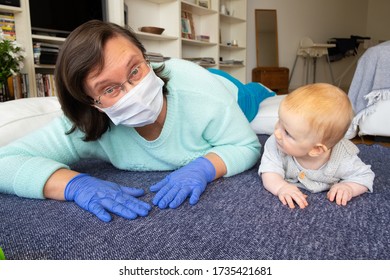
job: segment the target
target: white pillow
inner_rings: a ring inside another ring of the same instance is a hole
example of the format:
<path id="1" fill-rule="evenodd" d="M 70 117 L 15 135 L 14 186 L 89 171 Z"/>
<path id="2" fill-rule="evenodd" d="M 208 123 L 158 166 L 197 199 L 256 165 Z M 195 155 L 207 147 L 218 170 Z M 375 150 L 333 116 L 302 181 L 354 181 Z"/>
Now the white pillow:
<path id="1" fill-rule="evenodd" d="M 390 116 L 389 112 L 390 104 L 390 100 L 383 100 L 371 106 L 372 108 L 369 107 L 365 110 L 373 110 L 362 118 L 359 123 L 359 136 L 368 135 L 390 137 L 390 129 L 388 124 Z"/>
<path id="2" fill-rule="evenodd" d="M 35 98 L 24 98 L 0 103 L 0 147 L 5 145 L 16 139 L 21 137 L 45 125 L 56 117 L 61 115 L 62 111 L 59 103 L 56 97 L 37 97 Z"/>
<path id="3" fill-rule="evenodd" d="M 273 133 L 275 125 L 278 120 L 278 113 L 279 105 L 286 95 L 278 95 L 267 98 L 259 104 L 259 112 L 251 122 L 250 124 L 252 128 L 256 134 L 266 134 L 270 135 Z"/>

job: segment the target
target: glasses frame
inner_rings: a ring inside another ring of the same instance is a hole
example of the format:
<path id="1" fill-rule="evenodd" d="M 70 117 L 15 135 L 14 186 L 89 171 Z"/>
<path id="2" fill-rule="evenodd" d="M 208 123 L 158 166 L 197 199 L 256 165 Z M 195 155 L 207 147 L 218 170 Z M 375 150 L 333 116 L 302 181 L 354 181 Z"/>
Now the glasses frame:
<path id="1" fill-rule="evenodd" d="M 124 86 L 127 82 L 128 83 L 133 86 L 134 86 L 133 82 L 132 81 L 132 77 L 136 75 L 135 71 L 138 71 L 140 68 L 144 63 L 150 68 L 150 62 L 146 60 L 143 61 L 134 67 L 132 69 L 127 77 L 125 81 L 120 84 L 110 86 L 110 87 L 105 90 L 104 90 L 103 94 L 98 95 L 97 99 L 95 99 L 93 100 L 95 105 L 102 105 L 101 101 L 101 97 L 104 96 L 109 96 L 113 93 L 108 91 L 112 90 L 114 91 L 119 88 L 121 92 L 126 93 L 126 90 Z M 147 75 L 145 75 L 139 80 L 141 80 Z"/>

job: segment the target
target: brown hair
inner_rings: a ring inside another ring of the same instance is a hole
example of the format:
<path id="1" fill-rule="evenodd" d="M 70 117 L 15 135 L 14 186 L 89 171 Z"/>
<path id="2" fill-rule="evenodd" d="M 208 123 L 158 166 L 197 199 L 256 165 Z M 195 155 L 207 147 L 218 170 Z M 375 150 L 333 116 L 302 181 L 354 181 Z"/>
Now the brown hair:
<path id="1" fill-rule="evenodd" d="M 284 110 L 296 113 L 303 117 L 308 121 L 311 128 L 319 135 L 322 140 L 322 143 L 329 148 L 331 148 L 343 138 L 349 127 L 353 118 L 354 114 L 351 103 L 346 93 L 336 86 L 324 83 L 317 83 L 301 87 L 288 94 L 283 100 L 280 107 Z"/>
<path id="2" fill-rule="evenodd" d="M 99 139 L 110 127 L 110 120 L 106 114 L 93 107 L 93 99 L 85 93 L 87 92 L 85 82 L 86 78 L 91 71 L 102 71 L 104 64 L 104 54 L 103 52 L 105 44 L 108 40 L 116 36 L 122 36 L 127 39 L 137 47 L 145 58 L 145 48 L 130 29 L 127 29 L 113 23 L 91 20 L 79 26 L 70 34 L 61 48 L 57 61 L 55 71 L 55 79 L 59 101 L 65 116 L 72 121 L 73 126 L 67 133 L 69 134 L 78 129 L 85 133 L 84 141 L 91 141 Z M 169 78 L 163 76 L 164 64 L 154 70 L 159 77 L 166 83 Z M 164 84 L 164 93 L 168 92 Z"/>

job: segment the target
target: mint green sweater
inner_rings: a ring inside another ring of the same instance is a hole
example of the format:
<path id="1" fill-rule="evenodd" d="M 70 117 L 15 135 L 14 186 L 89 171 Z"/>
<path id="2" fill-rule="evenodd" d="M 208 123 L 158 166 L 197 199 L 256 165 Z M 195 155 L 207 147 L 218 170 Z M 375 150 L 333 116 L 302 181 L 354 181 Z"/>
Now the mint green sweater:
<path id="1" fill-rule="evenodd" d="M 259 159 L 261 147 L 257 137 L 250 127 L 248 121 L 236 103 L 237 88 L 227 79 L 211 74 L 200 66 L 183 60 L 172 59 L 166 62 L 166 68 L 170 77 L 167 87 L 169 92 L 167 96 L 168 105 L 166 121 L 160 136 L 155 141 L 148 141 L 141 137 L 134 129 L 123 126 L 113 126 L 99 140 L 90 142 L 83 142 L 83 133 L 77 130 L 69 135 L 64 134 L 72 127 L 70 121 L 64 117 L 58 118 L 45 127 L 30 134 L 0 149 L 0 192 L 31 198 L 43 198 L 43 186 L 52 173 L 61 168 L 68 168 L 73 163 L 85 158 L 98 158 L 109 162 L 119 169 L 136 171 L 173 170 L 182 167 L 196 158 L 212 152 L 220 156 L 227 166 L 227 176 L 235 175 L 252 167 Z"/>

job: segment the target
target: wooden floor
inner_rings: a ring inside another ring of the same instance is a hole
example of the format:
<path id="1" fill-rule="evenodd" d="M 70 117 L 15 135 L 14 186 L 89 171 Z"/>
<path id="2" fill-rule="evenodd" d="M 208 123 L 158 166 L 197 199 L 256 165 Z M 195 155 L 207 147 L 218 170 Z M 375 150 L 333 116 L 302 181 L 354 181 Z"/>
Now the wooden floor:
<path id="1" fill-rule="evenodd" d="M 361 136 L 357 136 L 351 140 L 353 143 L 358 144 L 365 144 L 369 145 L 376 144 L 380 144 L 387 147 L 390 147 L 390 137 L 381 137 L 369 136 L 365 136 L 359 137 Z"/>

